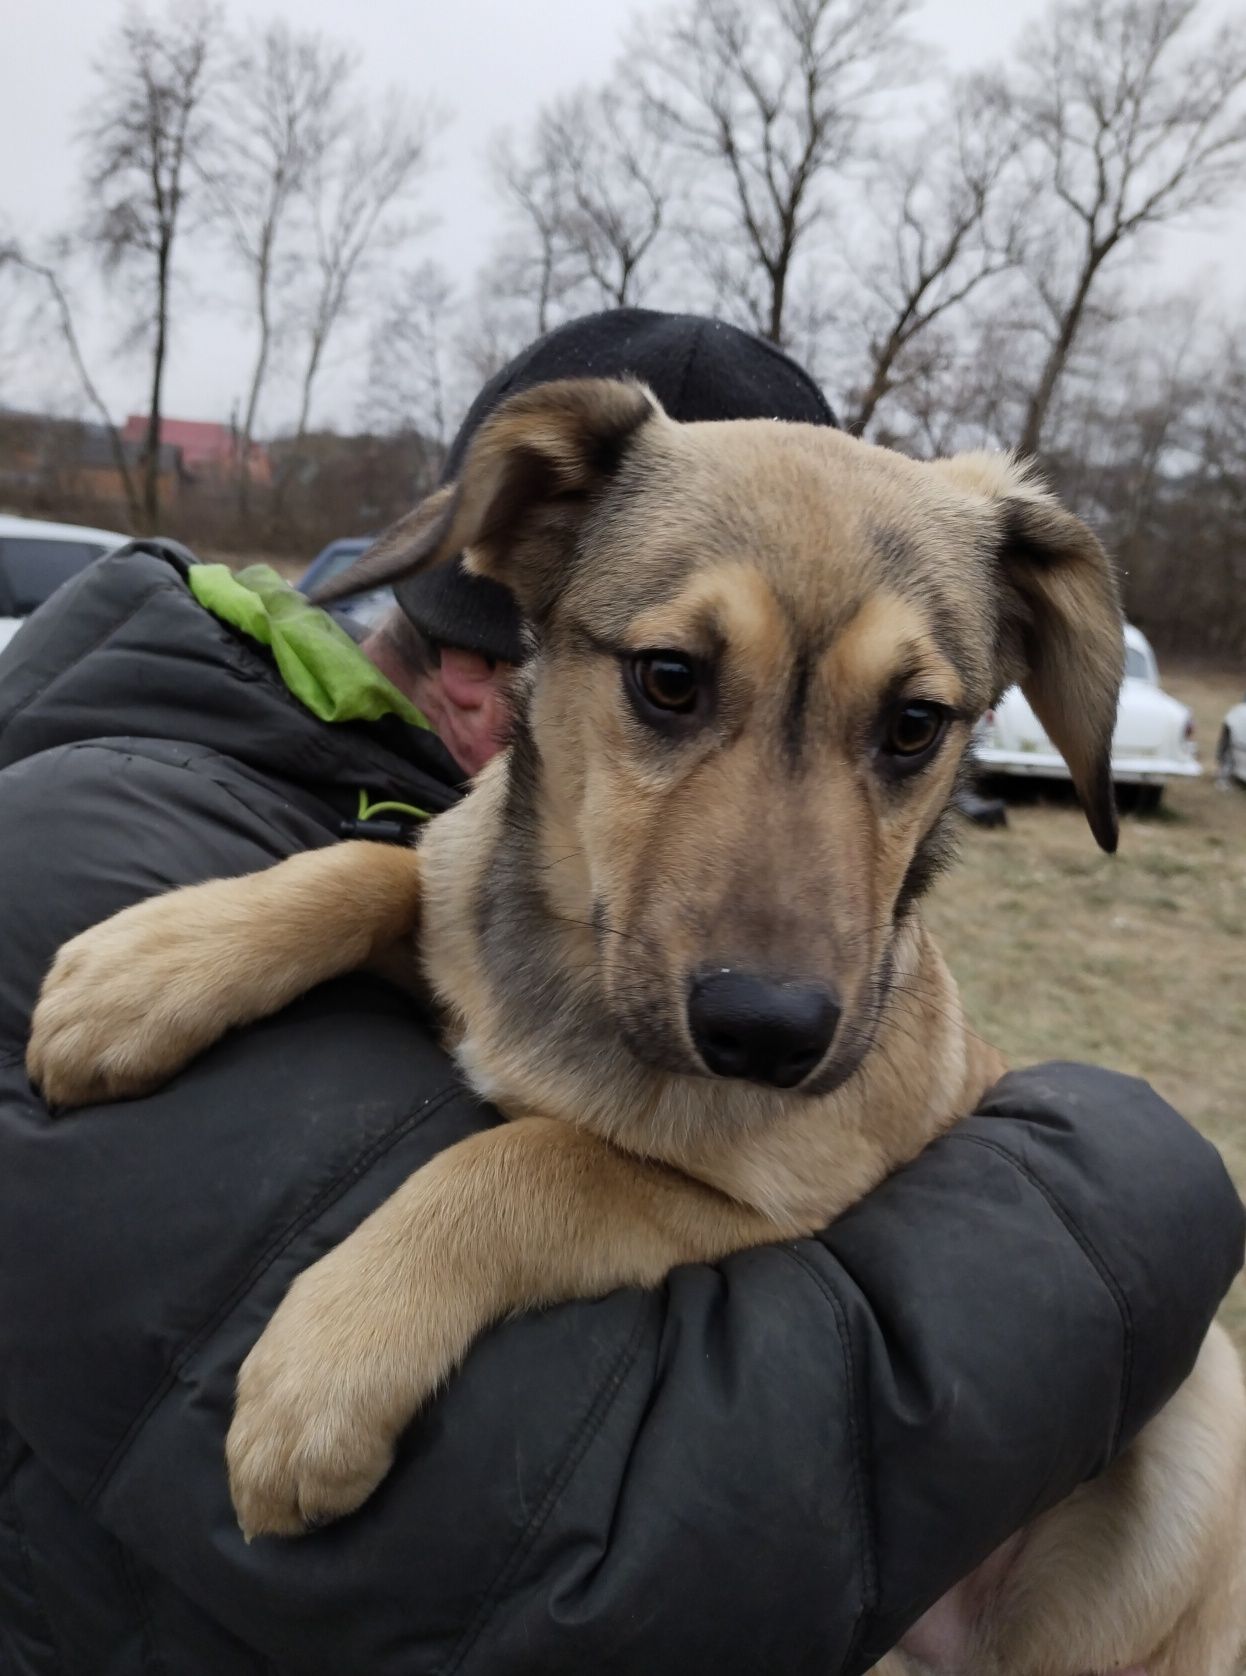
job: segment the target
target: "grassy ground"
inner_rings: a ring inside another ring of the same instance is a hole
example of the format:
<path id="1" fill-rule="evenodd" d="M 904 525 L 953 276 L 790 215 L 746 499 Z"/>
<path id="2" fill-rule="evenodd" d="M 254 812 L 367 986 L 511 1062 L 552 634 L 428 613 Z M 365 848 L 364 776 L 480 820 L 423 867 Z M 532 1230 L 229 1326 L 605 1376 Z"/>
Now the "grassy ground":
<path id="1" fill-rule="evenodd" d="M 969 829 L 960 867 L 937 887 L 927 916 L 961 985 L 976 1028 L 1016 1065 L 1056 1057 L 1090 1060 L 1143 1076 L 1220 1147 L 1239 1186 L 1246 1193 L 1246 789 L 1217 790 L 1210 767 L 1224 712 L 1241 697 L 1246 675 L 1167 669 L 1163 684 L 1194 710 L 1206 774 L 1200 781 L 1171 784 L 1158 814 L 1124 818 L 1118 855 L 1101 855 L 1071 797 L 1037 794 L 1010 781 L 1007 830 Z M 1239 1281 L 1226 1306 L 1225 1317 L 1246 1352 L 1246 1285 Z"/>

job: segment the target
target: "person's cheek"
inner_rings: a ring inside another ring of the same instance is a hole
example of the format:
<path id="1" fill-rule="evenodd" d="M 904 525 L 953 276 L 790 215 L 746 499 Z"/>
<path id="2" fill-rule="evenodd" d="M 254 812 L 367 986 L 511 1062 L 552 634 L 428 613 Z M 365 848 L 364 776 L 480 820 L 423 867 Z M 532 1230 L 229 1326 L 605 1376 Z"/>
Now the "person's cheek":
<path id="1" fill-rule="evenodd" d="M 493 690 L 494 672 L 487 660 L 476 654 L 452 648 L 443 648 L 440 660 L 440 672 L 441 680 L 447 694 L 453 702 L 463 707 L 474 707 L 483 703 Z"/>

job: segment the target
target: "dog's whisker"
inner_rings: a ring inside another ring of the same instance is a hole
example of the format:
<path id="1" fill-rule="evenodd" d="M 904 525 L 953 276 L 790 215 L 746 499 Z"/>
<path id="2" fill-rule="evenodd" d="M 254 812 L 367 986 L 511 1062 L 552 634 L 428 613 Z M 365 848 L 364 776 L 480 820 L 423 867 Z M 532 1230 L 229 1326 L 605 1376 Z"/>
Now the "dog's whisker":
<path id="1" fill-rule="evenodd" d="M 966 1037 L 997 1053 L 1001 1051 L 998 1046 L 972 1028 L 962 1013 L 949 1009 L 940 1003 L 938 991 L 932 987 L 924 990 L 920 986 L 900 980 L 891 986 L 887 1000 L 903 995 L 915 1000 L 928 1011 L 940 1019 L 960 1029 Z M 920 1045 L 923 1038 L 910 1025 L 908 1039 Z"/>
<path id="2" fill-rule="evenodd" d="M 605 923 L 579 919 L 572 916 L 557 914 L 549 914 L 550 918 L 558 923 L 585 928 L 597 933 L 607 933 L 651 947 L 648 940 Z"/>
<path id="3" fill-rule="evenodd" d="M 552 860 L 541 864 L 535 867 L 534 871 L 538 873 L 544 873 L 571 860 L 582 858 L 583 851 L 576 849 Z"/>

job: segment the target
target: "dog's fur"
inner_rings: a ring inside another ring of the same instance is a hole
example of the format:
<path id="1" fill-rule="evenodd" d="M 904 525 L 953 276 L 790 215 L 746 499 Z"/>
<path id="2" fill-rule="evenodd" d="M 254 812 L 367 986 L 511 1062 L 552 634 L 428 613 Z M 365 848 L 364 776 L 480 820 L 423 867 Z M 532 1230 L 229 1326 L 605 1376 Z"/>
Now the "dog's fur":
<path id="1" fill-rule="evenodd" d="M 763 421 L 678 426 L 636 385 L 587 380 L 543 387 L 510 400 L 478 433 L 459 480 L 390 532 L 362 568 L 374 578 L 468 553 L 471 568 L 511 586 L 535 629 L 536 653 L 521 679 L 513 744 L 414 850 L 355 843 L 302 855 L 251 879 L 215 882 L 140 905 L 67 945 L 50 973 L 34 1020 L 29 1068 L 52 1102 L 71 1105 L 151 1088 L 230 1027 L 274 1010 L 316 982 L 370 962 L 401 978 L 418 948 L 466 1076 L 512 1120 L 442 1153 L 294 1286 L 242 1368 L 228 1450 L 233 1493 L 244 1531 L 293 1533 L 358 1506 L 388 1469 L 396 1437 L 488 1323 L 513 1310 L 662 1280 L 672 1266 L 818 1230 L 973 1107 L 1004 1066 L 966 1027 L 956 990 L 915 909 L 949 851 L 949 809 L 975 718 L 1016 679 L 1065 757 L 1098 842 L 1115 846 L 1109 754 L 1122 661 L 1121 621 L 1109 565 L 1096 539 L 1005 456 L 920 464 L 832 431 Z M 1144 1665 L 1148 1676 L 1232 1676 L 1242 1620 L 1246 1397 L 1229 1342 L 1214 1331 L 1186 1385 L 1109 1471 L 1043 1518 L 927 1616 L 883 1669 L 1074 1676 Z M 794 1091 L 708 1076 L 688 1030 L 688 984 L 708 966 L 833 988 L 843 1015 L 825 1058 Z M 689 725 L 657 726 L 628 693 L 635 655 L 653 649 L 690 653 L 705 673 L 704 702 Z M 901 776 L 884 743 L 897 704 L 938 703 L 951 719 L 942 745 L 919 771 Z"/>

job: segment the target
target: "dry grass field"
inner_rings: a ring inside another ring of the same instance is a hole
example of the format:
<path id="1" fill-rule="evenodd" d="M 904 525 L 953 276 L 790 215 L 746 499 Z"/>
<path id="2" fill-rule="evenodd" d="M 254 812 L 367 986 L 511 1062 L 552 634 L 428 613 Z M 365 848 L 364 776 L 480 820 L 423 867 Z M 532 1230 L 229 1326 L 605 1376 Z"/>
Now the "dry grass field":
<path id="1" fill-rule="evenodd" d="M 1164 686 L 1194 710 L 1205 772 L 1201 781 L 1170 784 L 1159 813 L 1123 819 L 1120 850 L 1114 858 L 1100 854 L 1070 796 L 1010 790 L 1007 830 L 968 829 L 959 866 L 936 889 L 927 914 L 966 997 L 974 1026 L 1016 1065 L 1054 1058 L 1086 1059 L 1143 1076 L 1220 1147 L 1241 1190 L 1246 1193 L 1246 788 L 1216 788 L 1211 763 L 1223 716 L 1246 688 L 1246 673 L 1165 669 Z M 1226 1317 L 1246 1352 L 1246 1285 L 1239 1281 L 1226 1307 Z"/>

